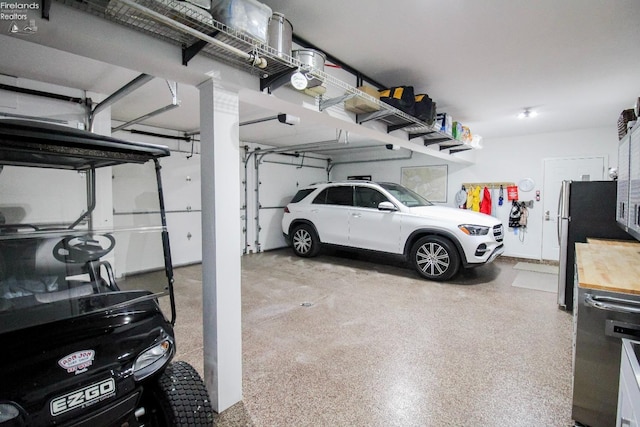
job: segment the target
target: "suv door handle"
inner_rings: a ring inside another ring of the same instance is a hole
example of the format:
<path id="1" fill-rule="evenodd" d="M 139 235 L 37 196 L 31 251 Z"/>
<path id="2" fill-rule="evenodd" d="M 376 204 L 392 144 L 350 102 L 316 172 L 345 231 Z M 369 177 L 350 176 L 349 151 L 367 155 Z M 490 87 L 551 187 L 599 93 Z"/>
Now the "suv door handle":
<path id="1" fill-rule="evenodd" d="M 351 216 L 357 218 L 361 217 L 362 215 L 359 213 L 352 213 Z"/>

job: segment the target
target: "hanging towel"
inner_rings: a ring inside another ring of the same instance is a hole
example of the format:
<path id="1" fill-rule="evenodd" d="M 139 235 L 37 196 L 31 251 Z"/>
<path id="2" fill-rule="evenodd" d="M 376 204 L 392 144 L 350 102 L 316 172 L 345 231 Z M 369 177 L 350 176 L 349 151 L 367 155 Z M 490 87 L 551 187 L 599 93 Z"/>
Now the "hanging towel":
<path id="1" fill-rule="evenodd" d="M 491 195 L 489 190 L 485 185 L 483 193 L 483 198 L 480 207 L 480 212 L 484 213 L 488 215 L 491 215 L 492 205 L 491 199 Z"/>
<path id="2" fill-rule="evenodd" d="M 476 212 L 480 211 L 481 192 L 482 190 L 480 186 L 477 186 L 473 188 L 472 195 L 472 205 L 471 209 Z"/>
<path id="3" fill-rule="evenodd" d="M 472 185 L 467 191 L 467 198 L 466 205 L 466 209 L 472 209 L 473 203 L 473 198 L 474 188 Z"/>
<path id="4" fill-rule="evenodd" d="M 492 202 L 492 216 L 497 217 L 497 214 L 498 198 L 496 195 L 496 194 L 498 190 L 497 189 L 493 189 L 491 190 Z"/>

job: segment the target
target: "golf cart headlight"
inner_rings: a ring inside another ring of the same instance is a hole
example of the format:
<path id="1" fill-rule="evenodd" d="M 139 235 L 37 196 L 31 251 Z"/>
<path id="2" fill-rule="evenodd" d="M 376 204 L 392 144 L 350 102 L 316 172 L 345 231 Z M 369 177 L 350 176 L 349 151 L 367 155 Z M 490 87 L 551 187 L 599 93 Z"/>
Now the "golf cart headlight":
<path id="1" fill-rule="evenodd" d="M 137 381 L 141 380 L 151 375 L 161 368 L 170 358 L 173 353 L 173 342 L 166 338 L 141 353 L 135 360 L 133 369 L 134 371 L 134 379 Z"/>
<path id="2" fill-rule="evenodd" d="M 490 227 L 475 225 L 463 224 L 458 226 L 461 231 L 468 235 L 477 236 L 483 235 L 487 235 Z"/>
<path id="3" fill-rule="evenodd" d="M 20 413 L 19 409 L 15 406 L 9 403 L 0 403 L 0 424 L 4 424 L 6 422 L 14 419 L 18 417 Z M 10 425 L 14 425 L 12 422 Z"/>

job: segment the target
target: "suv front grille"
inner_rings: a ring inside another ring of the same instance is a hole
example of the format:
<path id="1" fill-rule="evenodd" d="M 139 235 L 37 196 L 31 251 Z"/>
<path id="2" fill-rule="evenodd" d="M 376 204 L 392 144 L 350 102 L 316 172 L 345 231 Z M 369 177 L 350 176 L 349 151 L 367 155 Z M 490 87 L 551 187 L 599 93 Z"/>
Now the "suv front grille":
<path id="1" fill-rule="evenodd" d="M 496 241 L 501 242 L 502 242 L 504 238 L 503 225 L 501 224 L 493 227 L 493 234 Z"/>

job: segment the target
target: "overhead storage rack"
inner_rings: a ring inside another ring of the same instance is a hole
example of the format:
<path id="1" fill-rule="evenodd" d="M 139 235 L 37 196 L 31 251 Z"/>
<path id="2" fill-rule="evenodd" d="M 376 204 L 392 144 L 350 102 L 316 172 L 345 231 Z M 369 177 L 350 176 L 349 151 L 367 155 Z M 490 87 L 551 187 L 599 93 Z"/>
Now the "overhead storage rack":
<path id="1" fill-rule="evenodd" d="M 425 146 L 437 144 L 441 150 L 448 149 L 450 154 L 470 149 L 471 146 L 435 129 L 428 124 L 322 71 L 301 62 L 297 59 L 277 51 L 271 47 L 237 30 L 217 21 L 204 11 L 183 1 L 171 0 L 57 0 L 62 3 L 146 33 L 181 47 L 183 64 L 187 65 L 195 55 L 202 54 L 261 78 L 261 90 L 274 90 L 288 82 L 293 73 L 300 71 L 323 81 L 326 85 L 343 90 L 345 95 L 324 100 L 322 95 L 317 95 L 320 112 L 337 105 L 352 97 L 356 96 L 375 104 L 379 107 L 379 111 L 357 116 L 356 121 L 360 124 L 373 120 L 386 123 L 388 133 L 401 129 L 407 132 L 409 140 L 420 138 Z"/>

